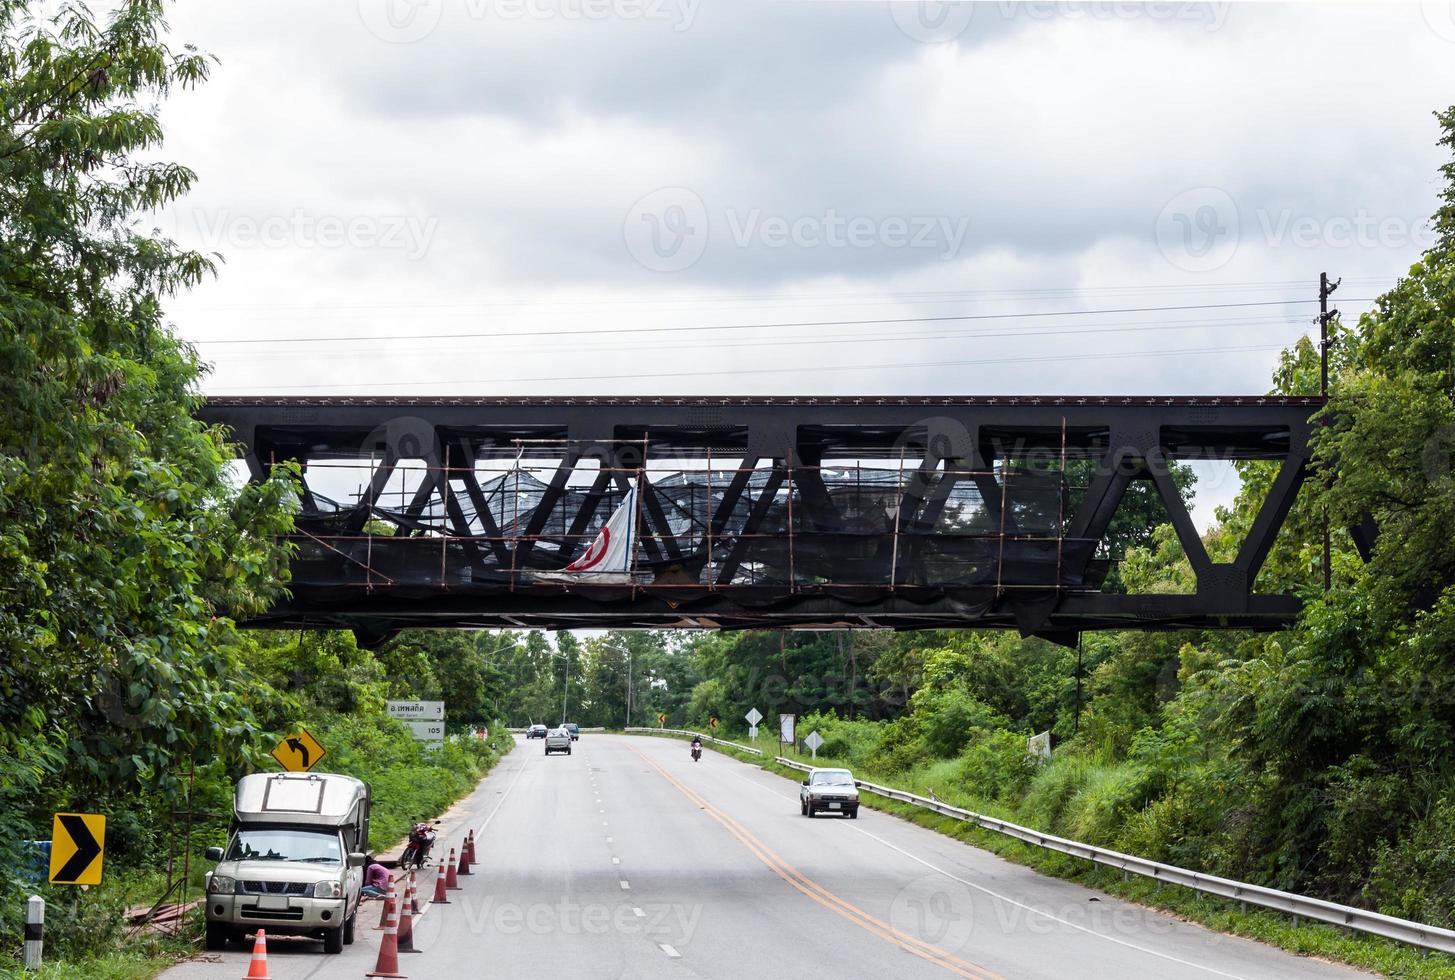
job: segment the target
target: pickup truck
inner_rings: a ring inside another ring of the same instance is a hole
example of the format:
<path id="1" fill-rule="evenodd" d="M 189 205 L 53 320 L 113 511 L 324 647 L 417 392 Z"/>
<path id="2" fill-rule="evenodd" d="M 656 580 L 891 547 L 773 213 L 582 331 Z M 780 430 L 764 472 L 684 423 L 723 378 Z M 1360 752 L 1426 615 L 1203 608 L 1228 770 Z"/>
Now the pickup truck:
<path id="1" fill-rule="evenodd" d="M 851 772 L 847 769 L 831 768 L 813 769 L 802 783 L 800 789 L 801 815 L 811 818 L 820 813 L 841 813 L 850 819 L 856 819 L 859 811 L 859 793 Z"/>
<path id="2" fill-rule="evenodd" d="M 309 773 L 280 773 L 247 775 L 236 785 L 233 820 L 227 847 L 209 847 L 206 857 L 219 863 L 206 876 L 206 948 L 217 951 L 262 927 L 269 933 L 308 936 L 322 940 L 326 953 L 338 953 L 354 940 L 368 839 L 370 791 L 364 782 L 344 775 Z"/>

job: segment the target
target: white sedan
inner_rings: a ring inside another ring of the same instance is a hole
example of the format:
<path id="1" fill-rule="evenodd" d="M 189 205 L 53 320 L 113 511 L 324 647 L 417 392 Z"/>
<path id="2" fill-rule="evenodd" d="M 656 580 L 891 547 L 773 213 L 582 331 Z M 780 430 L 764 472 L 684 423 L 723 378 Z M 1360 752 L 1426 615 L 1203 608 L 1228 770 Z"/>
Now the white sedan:
<path id="1" fill-rule="evenodd" d="M 801 814 L 810 818 L 820 813 L 842 813 L 852 820 L 857 818 L 859 807 L 859 792 L 851 772 L 846 769 L 823 768 L 813 770 L 801 784 L 800 793 Z"/>

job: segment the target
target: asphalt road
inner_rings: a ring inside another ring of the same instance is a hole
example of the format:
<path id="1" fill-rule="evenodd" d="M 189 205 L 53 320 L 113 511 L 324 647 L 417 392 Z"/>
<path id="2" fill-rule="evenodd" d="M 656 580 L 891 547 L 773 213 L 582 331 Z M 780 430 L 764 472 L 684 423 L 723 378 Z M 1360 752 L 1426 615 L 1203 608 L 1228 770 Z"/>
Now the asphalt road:
<path id="1" fill-rule="evenodd" d="M 1223 978 L 1356 977 L 1364 974 L 1212 932 L 1078 886 L 1051 879 L 903 821 L 865 809 L 858 820 L 801 817 L 794 783 L 709 751 L 695 765 L 682 742 L 646 737 L 585 735 L 571 756 L 544 756 L 539 742 L 523 742 L 446 821 L 445 847 L 458 842 L 465 827 L 477 828 L 477 869 L 446 906 L 431 907 L 415 925 L 415 944 L 424 952 L 401 957 L 401 972 L 413 978 L 685 978 L 960 977 L 1062 980 L 1066 978 Z M 268 946 L 273 980 L 356 978 L 375 967 L 378 903 L 371 904 L 357 943 L 340 956 L 324 956 L 318 943 L 276 938 Z M 231 949 L 211 962 L 186 963 L 164 974 L 170 980 L 237 978 L 247 973 L 248 952 Z"/>

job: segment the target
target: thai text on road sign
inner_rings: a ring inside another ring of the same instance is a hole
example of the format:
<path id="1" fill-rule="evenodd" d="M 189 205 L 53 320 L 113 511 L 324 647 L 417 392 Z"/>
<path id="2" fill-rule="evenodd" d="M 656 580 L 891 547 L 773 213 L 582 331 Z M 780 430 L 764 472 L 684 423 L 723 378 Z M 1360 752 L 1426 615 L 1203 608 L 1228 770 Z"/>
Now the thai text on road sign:
<path id="1" fill-rule="evenodd" d="M 285 770 L 295 772 L 308 772 L 326 755 L 326 749 L 304 728 L 282 739 L 270 753 Z"/>
<path id="2" fill-rule="evenodd" d="M 54 884 L 67 885 L 99 885 L 102 877 L 106 817 L 100 814 L 56 813 L 54 817 L 49 874 L 49 881 Z"/>
<path id="3" fill-rule="evenodd" d="M 779 715 L 780 723 L 780 742 L 790 745 L 796 744 L 796 714 L 784 714 Z"/>
<path id="4" fill-rule="evenodd" d="M 387 713 L 392 717 L 406 722 L 443 721 L 445 717 L 445 701 L 436 701 L 391 700 L 386 702 Z"/>

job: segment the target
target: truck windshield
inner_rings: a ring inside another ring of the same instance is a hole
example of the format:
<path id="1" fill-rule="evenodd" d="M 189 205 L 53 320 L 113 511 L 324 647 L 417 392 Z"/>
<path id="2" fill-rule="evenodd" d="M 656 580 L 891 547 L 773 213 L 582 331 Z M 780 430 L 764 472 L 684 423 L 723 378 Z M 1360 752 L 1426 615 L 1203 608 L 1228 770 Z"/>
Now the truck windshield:
<path id="1" fill-rule="evenodd" d="M 239 830 L 227 854 L 227 860 L 266 860 L 329 864 L 342 864 L 342 852 L 337 834 L 276 828 L 272 829 Z"/>

